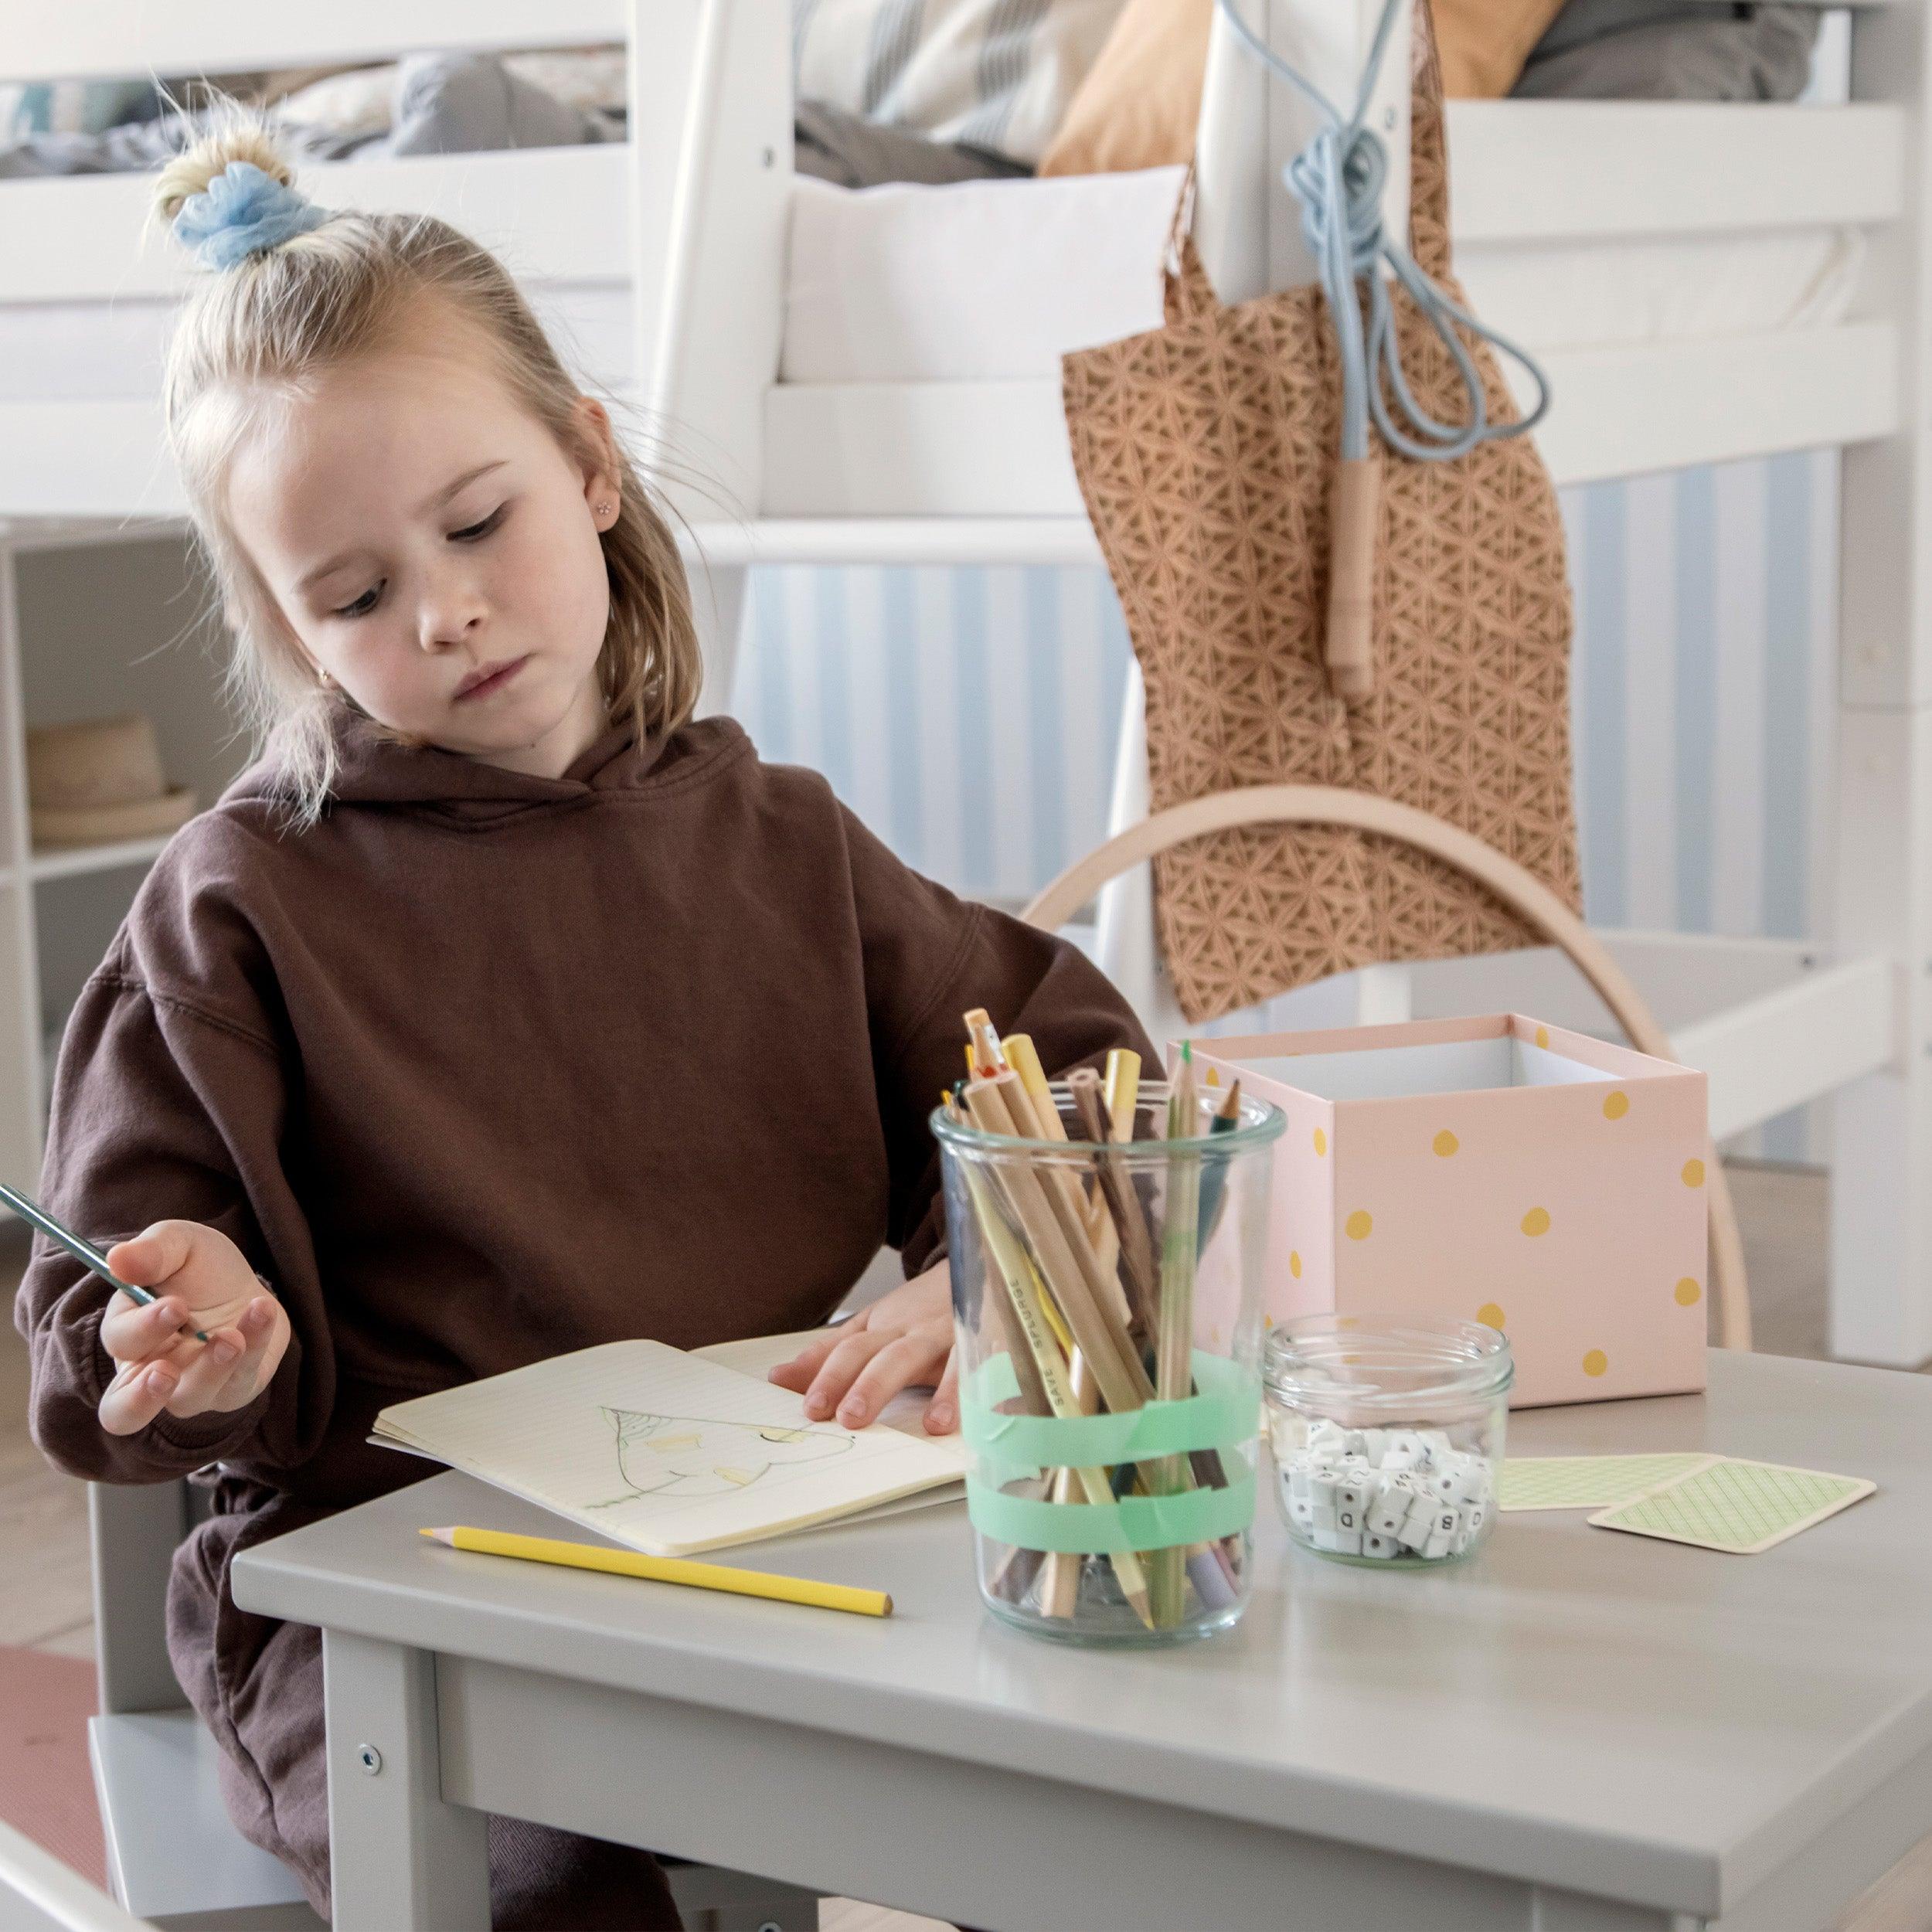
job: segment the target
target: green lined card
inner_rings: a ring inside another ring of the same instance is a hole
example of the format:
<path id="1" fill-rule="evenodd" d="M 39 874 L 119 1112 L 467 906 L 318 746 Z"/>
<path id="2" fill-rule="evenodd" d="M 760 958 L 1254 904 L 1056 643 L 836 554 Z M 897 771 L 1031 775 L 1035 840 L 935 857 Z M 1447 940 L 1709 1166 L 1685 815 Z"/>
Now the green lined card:
<path id="1" fill-rule="evenodd" d="M 1757 1553 L 1783 1541 L 1875 1492 L 1877 1485 L 1869 1480 L 1761 1463 L 1726 1459 L 1715 1461 L 1635 1499 L 1590 1517 L 1591 1525 L 1736 1553 Z"/>
<path id="2" fill-rule="evenodd" d="M 1705 1451 L 1627 1455 L 1505 1458 L 1498 1482 L 1498 1507 L 1502 1512 L 1614 1508 L 1706 1466 L 1716 1458 Z"/>

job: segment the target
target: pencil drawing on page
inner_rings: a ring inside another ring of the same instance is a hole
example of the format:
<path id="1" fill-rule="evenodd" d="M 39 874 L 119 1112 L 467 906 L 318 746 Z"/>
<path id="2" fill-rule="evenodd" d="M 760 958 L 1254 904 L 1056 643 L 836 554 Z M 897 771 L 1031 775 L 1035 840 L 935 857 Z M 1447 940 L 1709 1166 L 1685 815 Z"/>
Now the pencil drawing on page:
<path id="1" fill-rule="evenodd" d="M 624 1493 L 584 1505 L 596 1509 L 616 1507 L 645 1496 L 701 1497 L 731 1494 L 756 1484 L 767 1490 L 798 1465 L 818 1462 L 852 1450 L 857 1438 L 846 1431 L 811 1427 L 750 1424 L 701 1417 L 671 1416 L 603 1406 L 600 1411 L 614 1429 L 619 1473 L 626 1487 Z"/>

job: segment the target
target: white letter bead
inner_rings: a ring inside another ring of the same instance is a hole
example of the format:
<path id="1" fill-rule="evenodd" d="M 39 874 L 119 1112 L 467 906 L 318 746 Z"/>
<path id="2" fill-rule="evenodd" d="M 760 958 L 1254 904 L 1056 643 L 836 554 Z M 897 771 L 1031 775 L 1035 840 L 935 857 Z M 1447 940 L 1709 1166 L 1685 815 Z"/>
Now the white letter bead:
<path id="1" fill-rule="evenodd" d="M 1376 1485 L 1358 1474 L 1351 1472 L 1337 1483 L 1335 1493 L 1337 1508 L 1359 1512 L 1375 1491 Z"/>
<path id="2" fill-rule="evenodd" d="M 1363 1551 L 1363 1536 L 1359 1529 L 1352 1530 L 1338 1529 L 1335 1533 L 1335 1551 L 1338 1553 L 1360 1556 Z"/>
<path id="3" fill-rule="evenodd" d="M 1406 1492 L 1392 1488 L 1386 1488 L 1367 1512 L 1366 1520 L 1369 1529 L 1384 1536 L 1397 1537 L 1406 1515 L 1410 1498 Z"/>
<path id="4" fill-rule="evenodd" d="M 1323 1454 L 1339 1454 L 1344 1447 L 1345 1433 L 1338 1424 L 1326 1419 L 1314 1423 L 1308 1430 L 1308 1446 L 1310 1451 Z"/>
<path id="5" fill-rule="evenodd" d="M 1362 1553 L 1366 1556 L 1383 1560 L 1393 1560 L 1398 1553 L 1400 1545 L 1393 1537 L 1372 1529 L 1364 1532 L 1362 1540 Z"/>

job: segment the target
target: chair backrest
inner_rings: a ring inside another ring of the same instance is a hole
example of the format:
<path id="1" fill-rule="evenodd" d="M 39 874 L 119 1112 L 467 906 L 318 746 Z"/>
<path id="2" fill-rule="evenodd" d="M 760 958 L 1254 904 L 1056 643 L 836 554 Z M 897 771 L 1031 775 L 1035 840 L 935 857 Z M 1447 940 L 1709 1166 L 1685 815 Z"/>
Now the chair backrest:
<path id="1" fill-rule="evenodd" d="M 1108 881 L 1187 840 L 1243 825 L 1289 823 L 1342 825 L 1383 835 L 1423 850 L 1482 884 L 1547 940 L 1563 949 L 1592 985 L 1638 1051 L 1675 1060 L 1668 1039 L 1636 987 L 1583 922 L 1528 870 L 1464 830 L 1431 815 L 1371 794 L 1342 787 L 1286 785 L 1236 789 L 1196 799 L 1158 813 L 1130 827 L 1064 871 L 1036 898 L 1023 915 L 1037 927 L 1057 930 Z M 1748 1350 L 1751 1345 L 1750 1316 L 1741 1240 L 1724 1170 L 1713 1151 L 1706 1163 L 1713 1281 L 1722 1346 Z"/>
<path id="2" fill-rule="evenodd" d="M 165 1643 L 165 1604 L 170 1566 L 175 1548 L 199 1517 L 190 1485 L 179 1480 L 141 1486 L 90 1484 L 89 1520 L 100 1710 L 106 1715 L 177 1709 L 188 1702 L 169 1659 Z"/>
<path id="3" fill-rule="evenodd" d="M 0 1821 L 0 1932 L 154 1932 L 150 1921 L 137 1919 L 57 1859 L 12 1827 Z"/>

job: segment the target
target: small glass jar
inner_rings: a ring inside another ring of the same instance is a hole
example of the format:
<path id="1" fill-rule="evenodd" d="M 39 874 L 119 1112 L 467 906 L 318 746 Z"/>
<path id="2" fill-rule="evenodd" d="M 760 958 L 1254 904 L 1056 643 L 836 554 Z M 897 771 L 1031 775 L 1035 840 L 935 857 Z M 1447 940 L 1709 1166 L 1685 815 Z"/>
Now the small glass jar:
<path id="1" fill-rule="evenodd" d="M 1417 1567 L 1461 1560 L 1475 1553 L 1493 1529 L 1513 1364 L 1508 1339 L 1498 1331 L 1475 1321 L 1327 1315 L 1298 1317 L 1273 1328 L 1264 1347 L 1264 1379 L 1278 1508 L 1294 1543 L 1335 1561 L 1388 1567 Z"/>

